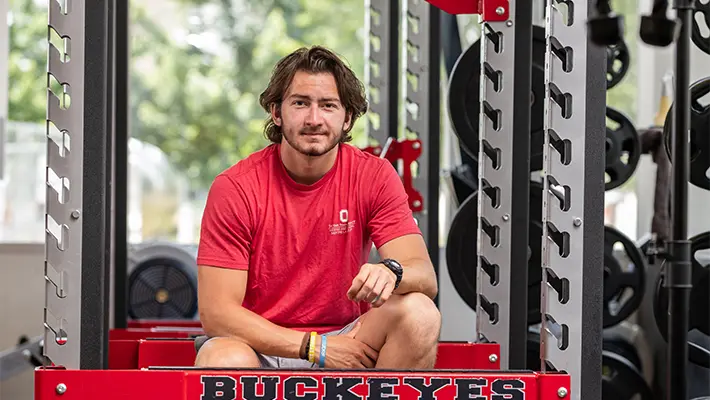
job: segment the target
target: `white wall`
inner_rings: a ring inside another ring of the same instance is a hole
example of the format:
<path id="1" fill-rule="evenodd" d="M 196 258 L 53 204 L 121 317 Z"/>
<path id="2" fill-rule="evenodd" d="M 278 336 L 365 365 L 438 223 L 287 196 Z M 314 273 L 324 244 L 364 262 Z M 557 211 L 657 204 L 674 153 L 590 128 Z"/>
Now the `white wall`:
<path id="1" fill-rule="evenodd" d="M 0 322 L 0 351 L 13 347 L 20 336 L 34 337 L 43 334 L 43 311 L 45 302 L 44 285 L 44 244 L 0 244 Z M 33 369 L 29 368 L 25 372 L 6 381 L 0 383 L 0 399 L 25 400 L 33 400 Z"/>

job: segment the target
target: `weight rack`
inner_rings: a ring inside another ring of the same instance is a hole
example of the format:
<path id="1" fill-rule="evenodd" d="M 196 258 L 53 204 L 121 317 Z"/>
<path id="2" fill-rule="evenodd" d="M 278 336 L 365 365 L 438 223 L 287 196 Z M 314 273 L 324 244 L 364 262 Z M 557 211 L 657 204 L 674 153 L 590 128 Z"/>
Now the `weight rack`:
<path id="1" fill-rule="evenodd" d="M 603 261 L 604 153 L 606 91 L 605 48 L 591 44 L 587 36 L 586 20 L 595 5 L 594 0 L 571 0 L 559 3 L 548 0 L 546 14 L 545 113 L 545 142 L 543 156 L 543 218 L 541 312 L 541 370 L 565 371 L 572 376 L 572 399 L 599 399 L 601 395 Z M 481 14 L 482 20 L 479 173 L 479 195 L 478 246 L 478 286 L 477 327 L 481 341 L 495 341 L 501 345 L 501 368 L 526 368 L 525 351 L 527 296 L 527 260 L 522 249 L 528 246 L 527 227 L 529 216 L 528 203 L 530 172 L 529 153 L 531 70 L 532 4 L 520 1 L 484 1 L 479 10 L 473 2 L 462 3 L 442 0 L 429 0 L 451 14 Z"/>
<path id="2" fill-rule="evenodd" d="M 255 388 L 255 384 L 298 383 L 322 391 L 338 380 L 357 381 L 360 390 L 378 390 L 385 395 L 394 393 L 402 399 L 418 398 L 425 388 L 438 384 L 440 395 L 455 394 L 492 396 L 512 391 L 530 399 L 567 398 L 571 392 L 569 374 L 499 371 L 374 371 L 370 372 L 314 371 L 309 378 L 292 371 L 209 371 L 187 368 L 153 368 L 138 370 L 107 370 L 108 338 L 113 220 L 112 209 L 111 172 L 115 149 L 111 146 L 115 138 L 114 109 L 127 106 L 108 97 L 115 95 L 113 64 L 116 48 L 115 27 L 111 20 L 116 17 L 116 0 L 73 0 L 69 10 L 62 10 L 57 2 L 49 1 L 49 38 L 47 138 L 47 207 L 45 341 L 44 353 L 54 365 L 38 368 L 35 373 L 35 399 L 62 399 L 66 393 L 73 398 L 169 398 L 198 398 L 209 383 L 234 384 L 240 396 Z M 438 172 L 439 111 L 438 79 L 440 58 L 438 47 L 431 47 L 439 38 L 439 10 L 422 2 L 409 0 L 403 7 L 406 27 L 403 38 L 407 75 L 406 100 L 417 111 L 407 110 L 404 140 L 416 135 L 428 153 L 420 158 L 415 182 L 429 197 L 424 199 L 424 208 L 416 213 L 434 260 L 438 257 L 436 214 L 438 189 Z M 52 93 L 50 82 L 54 77 L 63 87 L 62 93 Z M 288 390 L 280 388 L 277 396 L 287 396 Z M 65 104 L 65 96 L 71 96 L 71 104 Z M 66 181 L 57 187 L 56 180 Z"/>

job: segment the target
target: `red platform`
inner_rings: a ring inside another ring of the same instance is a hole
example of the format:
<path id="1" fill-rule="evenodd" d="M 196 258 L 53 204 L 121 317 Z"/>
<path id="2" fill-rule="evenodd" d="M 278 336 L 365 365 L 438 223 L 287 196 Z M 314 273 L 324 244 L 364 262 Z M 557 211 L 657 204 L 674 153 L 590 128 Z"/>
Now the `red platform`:
<path id="1" fill-rule="evenodd" d="M 134 340 L 150 338 L 188 338 L 204 334 L 200 321 L 188 320 L 132 320 L 128 322 L 126 329 L 111 329 L 109 333 L 109 340 Z"/>
<path id="2" fill-rule="evenodd" d="M 176 327 L 198 328 L 202 328 L 201 322 L 198 320 L 177 320 L 159 319 L 154 320 L 131 320 L 127 321 L 127 328 L 153 328 Z"/>
<path id="3" fill-rule="evenodd" d="M 141 339 L 139 340 L 109 340 L 109 369 L 138 369 L 152 367 L 193 367 L 196 355 L 193 339 Z M 441 342 L 439 345 L 435 369 L 455 369 L 496 370 L 500 369 L 499 354 L 499 344 L 476 344 L 461 342 Z"/>
<path id="4" fill-rule="evenodd" d="M 410 371 L 364 371 L 314 370 L 302 371 L 264 370 L 201 370 L 197 369 L 177 370 L 84 370 L 38 369 L 35 373 L 35 400 L 192 400 L 281 399 L 285 400 L 300 399 L 348 400 L 393 398 L 401 400 L 436 399 L 512 399 L 545 400 L 569 398 L 570 379 L 569 375 L 555 374 L 542 375 L 530 372 Z"/>

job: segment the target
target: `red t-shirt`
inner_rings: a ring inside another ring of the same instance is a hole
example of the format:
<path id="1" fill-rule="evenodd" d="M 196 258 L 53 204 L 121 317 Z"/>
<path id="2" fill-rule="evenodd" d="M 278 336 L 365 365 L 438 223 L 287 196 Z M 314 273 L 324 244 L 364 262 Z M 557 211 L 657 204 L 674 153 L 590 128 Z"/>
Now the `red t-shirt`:
<path id="1" fill-rule="evenodd" d="M 347 298 L 347 292 L 362 265 L 367 262 L 372 243 L 378 248 L 390 240 L 409 234 L 421 234 L 408 205 L 408 199 L 400 178 L 391 163 L 344 143 L 340 148 L 334 167 L 319 181 L 311 185 L 299 184 L 290 177 L 281 161 L 278 145 L 271 145 L 239 162 L 216 177 L 209 192 L 203 217 L 197 264 L 248 271 L 248 281 L 243 306 L 278 325 L 301 330 L 312 329 L 322 332 L 341 328 L 351 322 L 370 307 L 367 303 L 356 304 Z"/>

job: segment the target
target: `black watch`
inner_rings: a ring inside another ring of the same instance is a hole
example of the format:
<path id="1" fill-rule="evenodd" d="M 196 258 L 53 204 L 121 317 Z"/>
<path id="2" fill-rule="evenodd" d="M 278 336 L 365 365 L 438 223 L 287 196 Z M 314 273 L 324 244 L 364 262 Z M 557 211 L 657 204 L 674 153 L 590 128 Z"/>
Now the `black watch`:
<path id="1" fill-rule="evenodd" d="M 403 271 L 401 264 L 396 261 L 392 259 L 384 259 L 379 263 L 382 263 L 396 275 L 396 281 L 395 286 L 393 290 L 398 288 L 402 279 Z"/>

